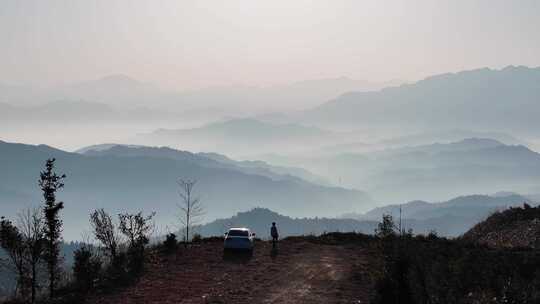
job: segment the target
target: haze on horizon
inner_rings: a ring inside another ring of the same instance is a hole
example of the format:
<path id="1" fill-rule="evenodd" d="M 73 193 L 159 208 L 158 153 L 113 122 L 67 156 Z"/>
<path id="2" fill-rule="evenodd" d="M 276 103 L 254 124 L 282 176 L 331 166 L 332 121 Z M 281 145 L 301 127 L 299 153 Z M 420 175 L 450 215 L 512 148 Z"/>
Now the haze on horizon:
<path id="1" fill-rule="evenodd" d="M 492 200 L 505 193 L 517 193 L 516 202 L 540 197 L 540 70 L 539 1 L 476 1 L 235 1 L 212 2 L 192 1 L 7 1 L 0 5 L 0 168 L 0 198 L 1 210 L 15 215 L 20 205 L 41 201 L 35 179 L 46 158 L 57 157 L 60 171 L 67 174 L 65 202 L 73 202 L 66 224 L 76 228 L 92 209 L 107 206 L 116 212 L 153 208 L 162 224 L 172 222 L 171 203 L 177 199 L 175 180 L 180 177 L 200 180 L 208 221 L 260 206 L 293 217 L 331 217 L 365 212 L 374 207 L 420 200 L 427 202 L 445 202 L 457 197 L 482 194 Z M 75 229 L 70 237 L 74 240 L 81 231 Z"/>
<path id="2" fill-rule="evenodd" d="M 2 40 L 0 51 L 0 83 L 48 86 L 88 80 L 119 73 L 144 81 L 175 89 L 188 89 L 230 85 L 266 86 L 313 79 L 345 77 L 376 82 L 398 79 L 413 81 L 435 74 L 485 67 L 500 68 L 509 65 L 540 66 L 540 37 L 536 32 L 540 25 L 540 3 L 536 1 L 364 1 L 228 1 L 221 2 L 175 1 L 146 2 L 142 1 L 9 1 L 2 1 L 0 12 L 0 36 Z"/>

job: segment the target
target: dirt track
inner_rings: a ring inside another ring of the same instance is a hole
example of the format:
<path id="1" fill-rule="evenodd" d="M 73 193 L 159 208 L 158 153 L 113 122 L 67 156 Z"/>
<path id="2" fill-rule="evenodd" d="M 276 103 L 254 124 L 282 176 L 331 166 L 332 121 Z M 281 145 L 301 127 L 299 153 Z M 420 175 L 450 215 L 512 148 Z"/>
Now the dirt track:
<path id="1" fill-rule="evenodd" d="M 336 245 L 322 245 L 298 240 L 280 242 L 278 250 L 273 252 L 268 242 L 259 242 L 252 257 L 237 255 L 223 256 L 221 242 L 206 243 L 165 257 L 155 257 L 148 267 L 148 271 L 137 284 L 113 295 L 96 296 L 91 302 L 100 303 L 286 303 L 367 303 L 372 285 L 370 274 L 370 257 L 366 250 L 357 246 L 351 247 Z"/>

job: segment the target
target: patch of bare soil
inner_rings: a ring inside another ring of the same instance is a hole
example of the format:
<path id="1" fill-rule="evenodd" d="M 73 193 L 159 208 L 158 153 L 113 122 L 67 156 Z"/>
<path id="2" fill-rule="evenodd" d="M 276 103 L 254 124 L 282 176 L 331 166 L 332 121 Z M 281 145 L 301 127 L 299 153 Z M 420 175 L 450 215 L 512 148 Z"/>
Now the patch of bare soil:
<path id="1" fill-rule="evenodd" d="M 359 246 L 323 245 L 300 240 L 286 240 L 280 242 L 277 250 L 273 250 L 268 242 L 257 242 L 253 256 L 237 253 L 223 255 L 222 242 L 212 242 L 193 247 L 187 250 L 181 248 L 177 254 L 166 256 L 156 256 L 147 267 L 147 271 L 135 285 L 112 295 L 95 295 L 90 302 L 97 303 L 256 303 L 367 303 L 373 286 L 373 256 L 368 249 Z"/>

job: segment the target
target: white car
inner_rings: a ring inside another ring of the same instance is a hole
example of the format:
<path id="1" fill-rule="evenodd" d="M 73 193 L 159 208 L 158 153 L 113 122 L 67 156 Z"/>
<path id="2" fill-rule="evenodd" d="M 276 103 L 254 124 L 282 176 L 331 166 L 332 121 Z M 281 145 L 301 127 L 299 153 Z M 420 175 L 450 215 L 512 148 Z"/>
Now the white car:
<path id="1" fill-rule="evenodd" d="M 253 251 L 255 233 L 251 233 L 248 228 L 230 228 L 226 234 L 225 232 L 224 247 L 225 250 L 244 250 Z"/>

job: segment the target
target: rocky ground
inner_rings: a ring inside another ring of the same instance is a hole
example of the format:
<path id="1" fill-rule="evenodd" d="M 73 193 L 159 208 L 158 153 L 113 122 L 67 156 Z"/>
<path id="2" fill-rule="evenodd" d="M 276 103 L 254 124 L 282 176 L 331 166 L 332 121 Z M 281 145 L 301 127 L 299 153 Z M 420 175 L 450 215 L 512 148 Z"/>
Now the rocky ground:
<path id="1" fill-rule="evenodd" d="M 277 250 L 273 250 L 268 242 L 259 241 L 256 245 L 253 256 L 235 253 L 223 255 L 222 242 L 217 240 L 194 246 L 186 250 L 181 248 L 175 253 L 167 255 L 155 254 L 147 268 L 147 273 L 134 285 L 114 294 L 93 295 L 89 303 L 286 303 L 368 303 L 375 279 L 374 275 L 377 262 L 370 250 L 365 246 L 351 244 L 345 245 L 336 244 L 332 245 L 316 243 L 299 238 L 281 241 Z"/>

